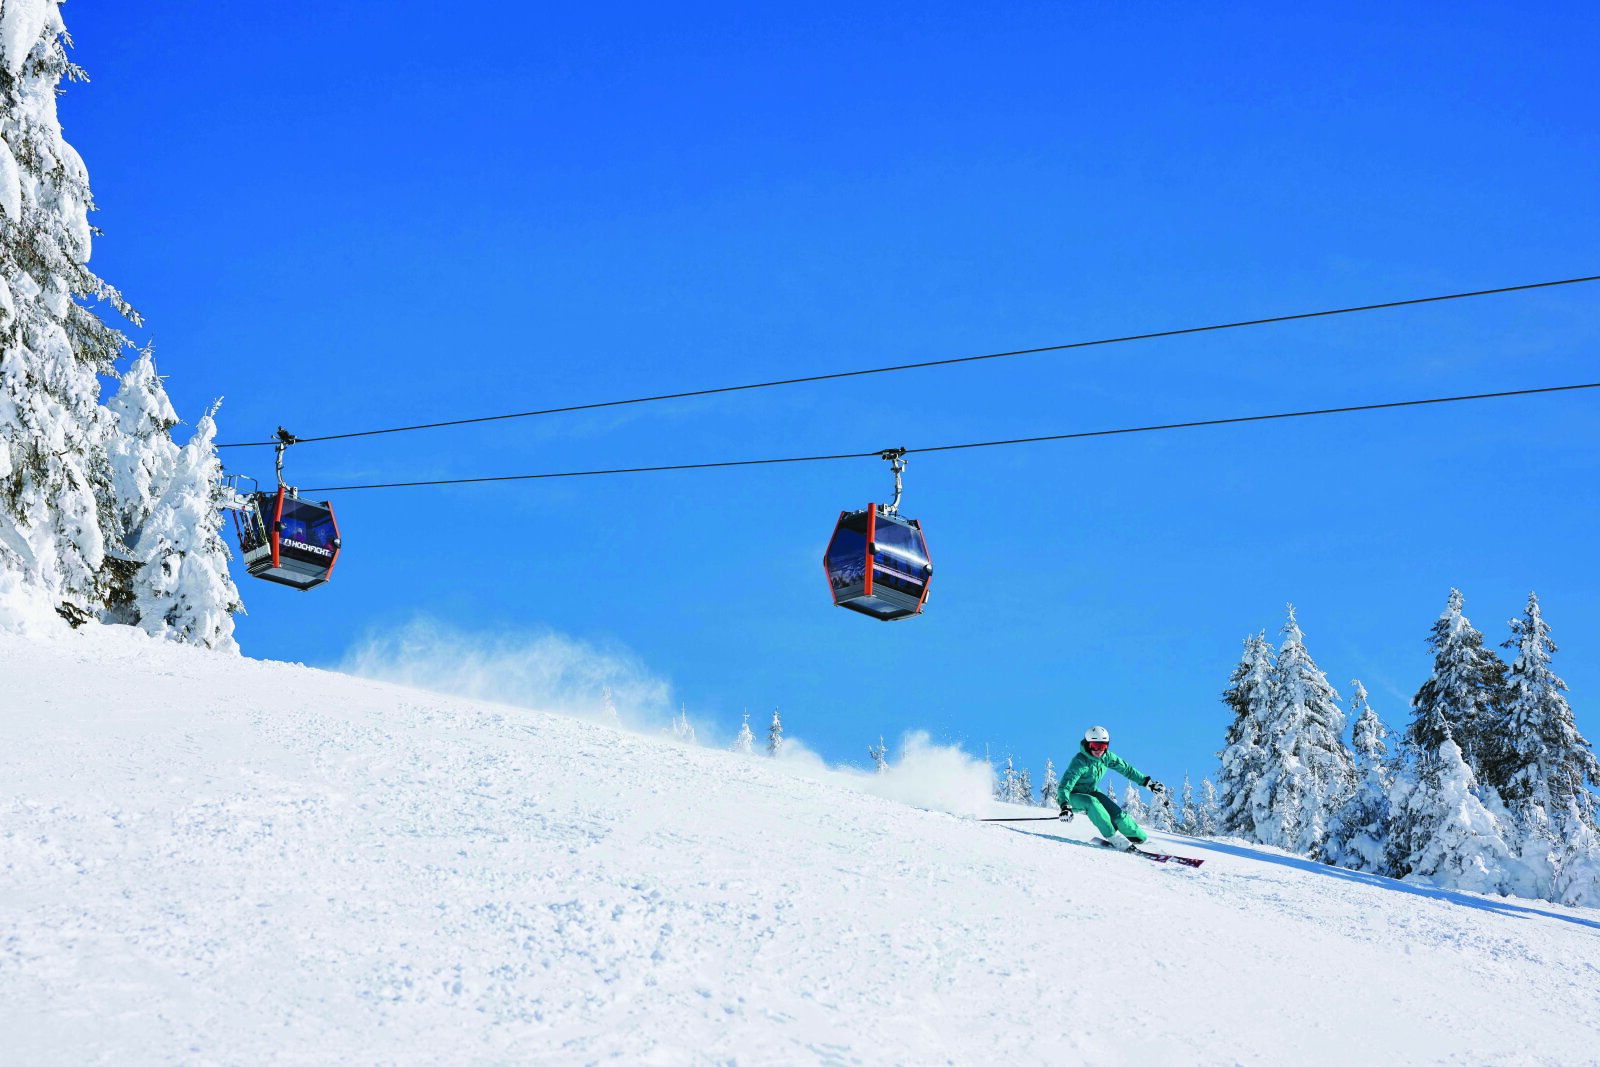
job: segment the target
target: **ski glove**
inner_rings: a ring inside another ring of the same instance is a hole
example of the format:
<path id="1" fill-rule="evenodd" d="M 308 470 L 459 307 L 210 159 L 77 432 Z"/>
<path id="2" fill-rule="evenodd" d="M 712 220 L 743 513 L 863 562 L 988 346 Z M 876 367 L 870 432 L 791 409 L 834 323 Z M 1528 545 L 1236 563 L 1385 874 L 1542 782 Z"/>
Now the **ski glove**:
<path id="1" fill-rule="evenodd" d="M 1166 787 L 1160 782 L 1152 778 L 1146 778 L 1145 786 L 1154 793 L 1166 793 Z"/>
<path id="2" fill-rule="evenodd" d="M 1069 822 L 1073 819 L 1075 812 L 1070 806 L 1062 806 L 1059 817 L 1061 821 Z"/>

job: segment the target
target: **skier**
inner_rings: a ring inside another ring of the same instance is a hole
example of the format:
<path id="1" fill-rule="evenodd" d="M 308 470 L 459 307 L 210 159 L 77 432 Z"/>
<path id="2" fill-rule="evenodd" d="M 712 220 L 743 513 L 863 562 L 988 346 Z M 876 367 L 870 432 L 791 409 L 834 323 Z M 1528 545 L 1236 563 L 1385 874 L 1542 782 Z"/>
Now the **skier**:
<path id="1" fill-rule="evenodd" d="M 1159 782 L 1139 772 L 1127 762 L 1109 750 L 1109 732 L 1102 725 L 1087 729 L 1080 746 L 1060 780 L 1057 796 L 1061 808 L 1060 819 L 1069 822 L 1077 811 L 1086 813 L 1106 843 L 1113 844 L 1118 830 L 1127 840 L 1125 848 L 1135 852 L 1147 839 L 1148 835 L 1109 795 L 1098 788 L 1098 784 L 1108 770 L 1114 770 L 1135 784 L 1146 787 L 1157 793 L 1165 792 L 1165 787 Z"/>

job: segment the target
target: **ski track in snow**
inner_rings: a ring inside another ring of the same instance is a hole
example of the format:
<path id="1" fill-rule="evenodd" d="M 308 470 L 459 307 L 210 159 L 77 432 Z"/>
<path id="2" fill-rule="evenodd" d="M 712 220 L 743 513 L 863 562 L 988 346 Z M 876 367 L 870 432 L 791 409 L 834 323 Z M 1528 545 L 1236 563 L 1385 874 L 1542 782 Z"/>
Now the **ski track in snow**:
<path id="1" fill-rule="evenodd" d="M 1600 1063 L 1600 911 L 1412 888 L 1245 845 L 1154 835 L 1166 850 L 1207 858 L 1197 871 L 1056 841 L 1090 836 L 1079 824 L 990 824 L 905 806 L 765 760 L 692 747 L 572 719 L 163 644 L 115 627 L 42 643 L 0 635 L 0 1023 L 10 1064 L 461 1063 L 815 1064 L 1160 1063 Z"/>

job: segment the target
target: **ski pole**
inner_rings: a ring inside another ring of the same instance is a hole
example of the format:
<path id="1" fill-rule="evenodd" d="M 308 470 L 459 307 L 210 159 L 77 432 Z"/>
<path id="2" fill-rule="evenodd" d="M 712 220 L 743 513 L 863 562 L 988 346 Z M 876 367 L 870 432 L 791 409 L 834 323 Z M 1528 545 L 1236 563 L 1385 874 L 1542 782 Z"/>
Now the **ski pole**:
<path id="1" fill-rule="evenodd" d="M 1021 817 L 999 818 L 986 818 L 977 821 L 992 822 L 1033 821 L 1060 821 L 1060 816 L 1050 816 L 1046 817 Z"/>

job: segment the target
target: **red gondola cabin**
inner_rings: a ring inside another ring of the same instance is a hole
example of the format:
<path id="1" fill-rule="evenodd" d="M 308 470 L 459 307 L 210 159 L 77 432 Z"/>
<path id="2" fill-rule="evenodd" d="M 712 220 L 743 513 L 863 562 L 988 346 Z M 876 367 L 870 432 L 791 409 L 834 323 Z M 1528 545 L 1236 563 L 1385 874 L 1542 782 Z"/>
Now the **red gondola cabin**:
<path id="1" fill-rule="evenodd" d="M 864 511 L 841 513 L 823 560 L 835 604 L 883 621 L 903 619 L 920 613 L 927 598 L 932 571 L 923 530 L 917 520 L 903 518 L 871 503 Z"/>
<path id="2" fill-rule="evenodd" d="M 249 575 L 304 590 L 327 582 L 340 551 L 341 541 L 330 503 L 301 500 L 281 487 L 275 492 L 265 491 L 252 493 L 244 499 L 246 505 L 234 512 L 241 550 Z"/>

